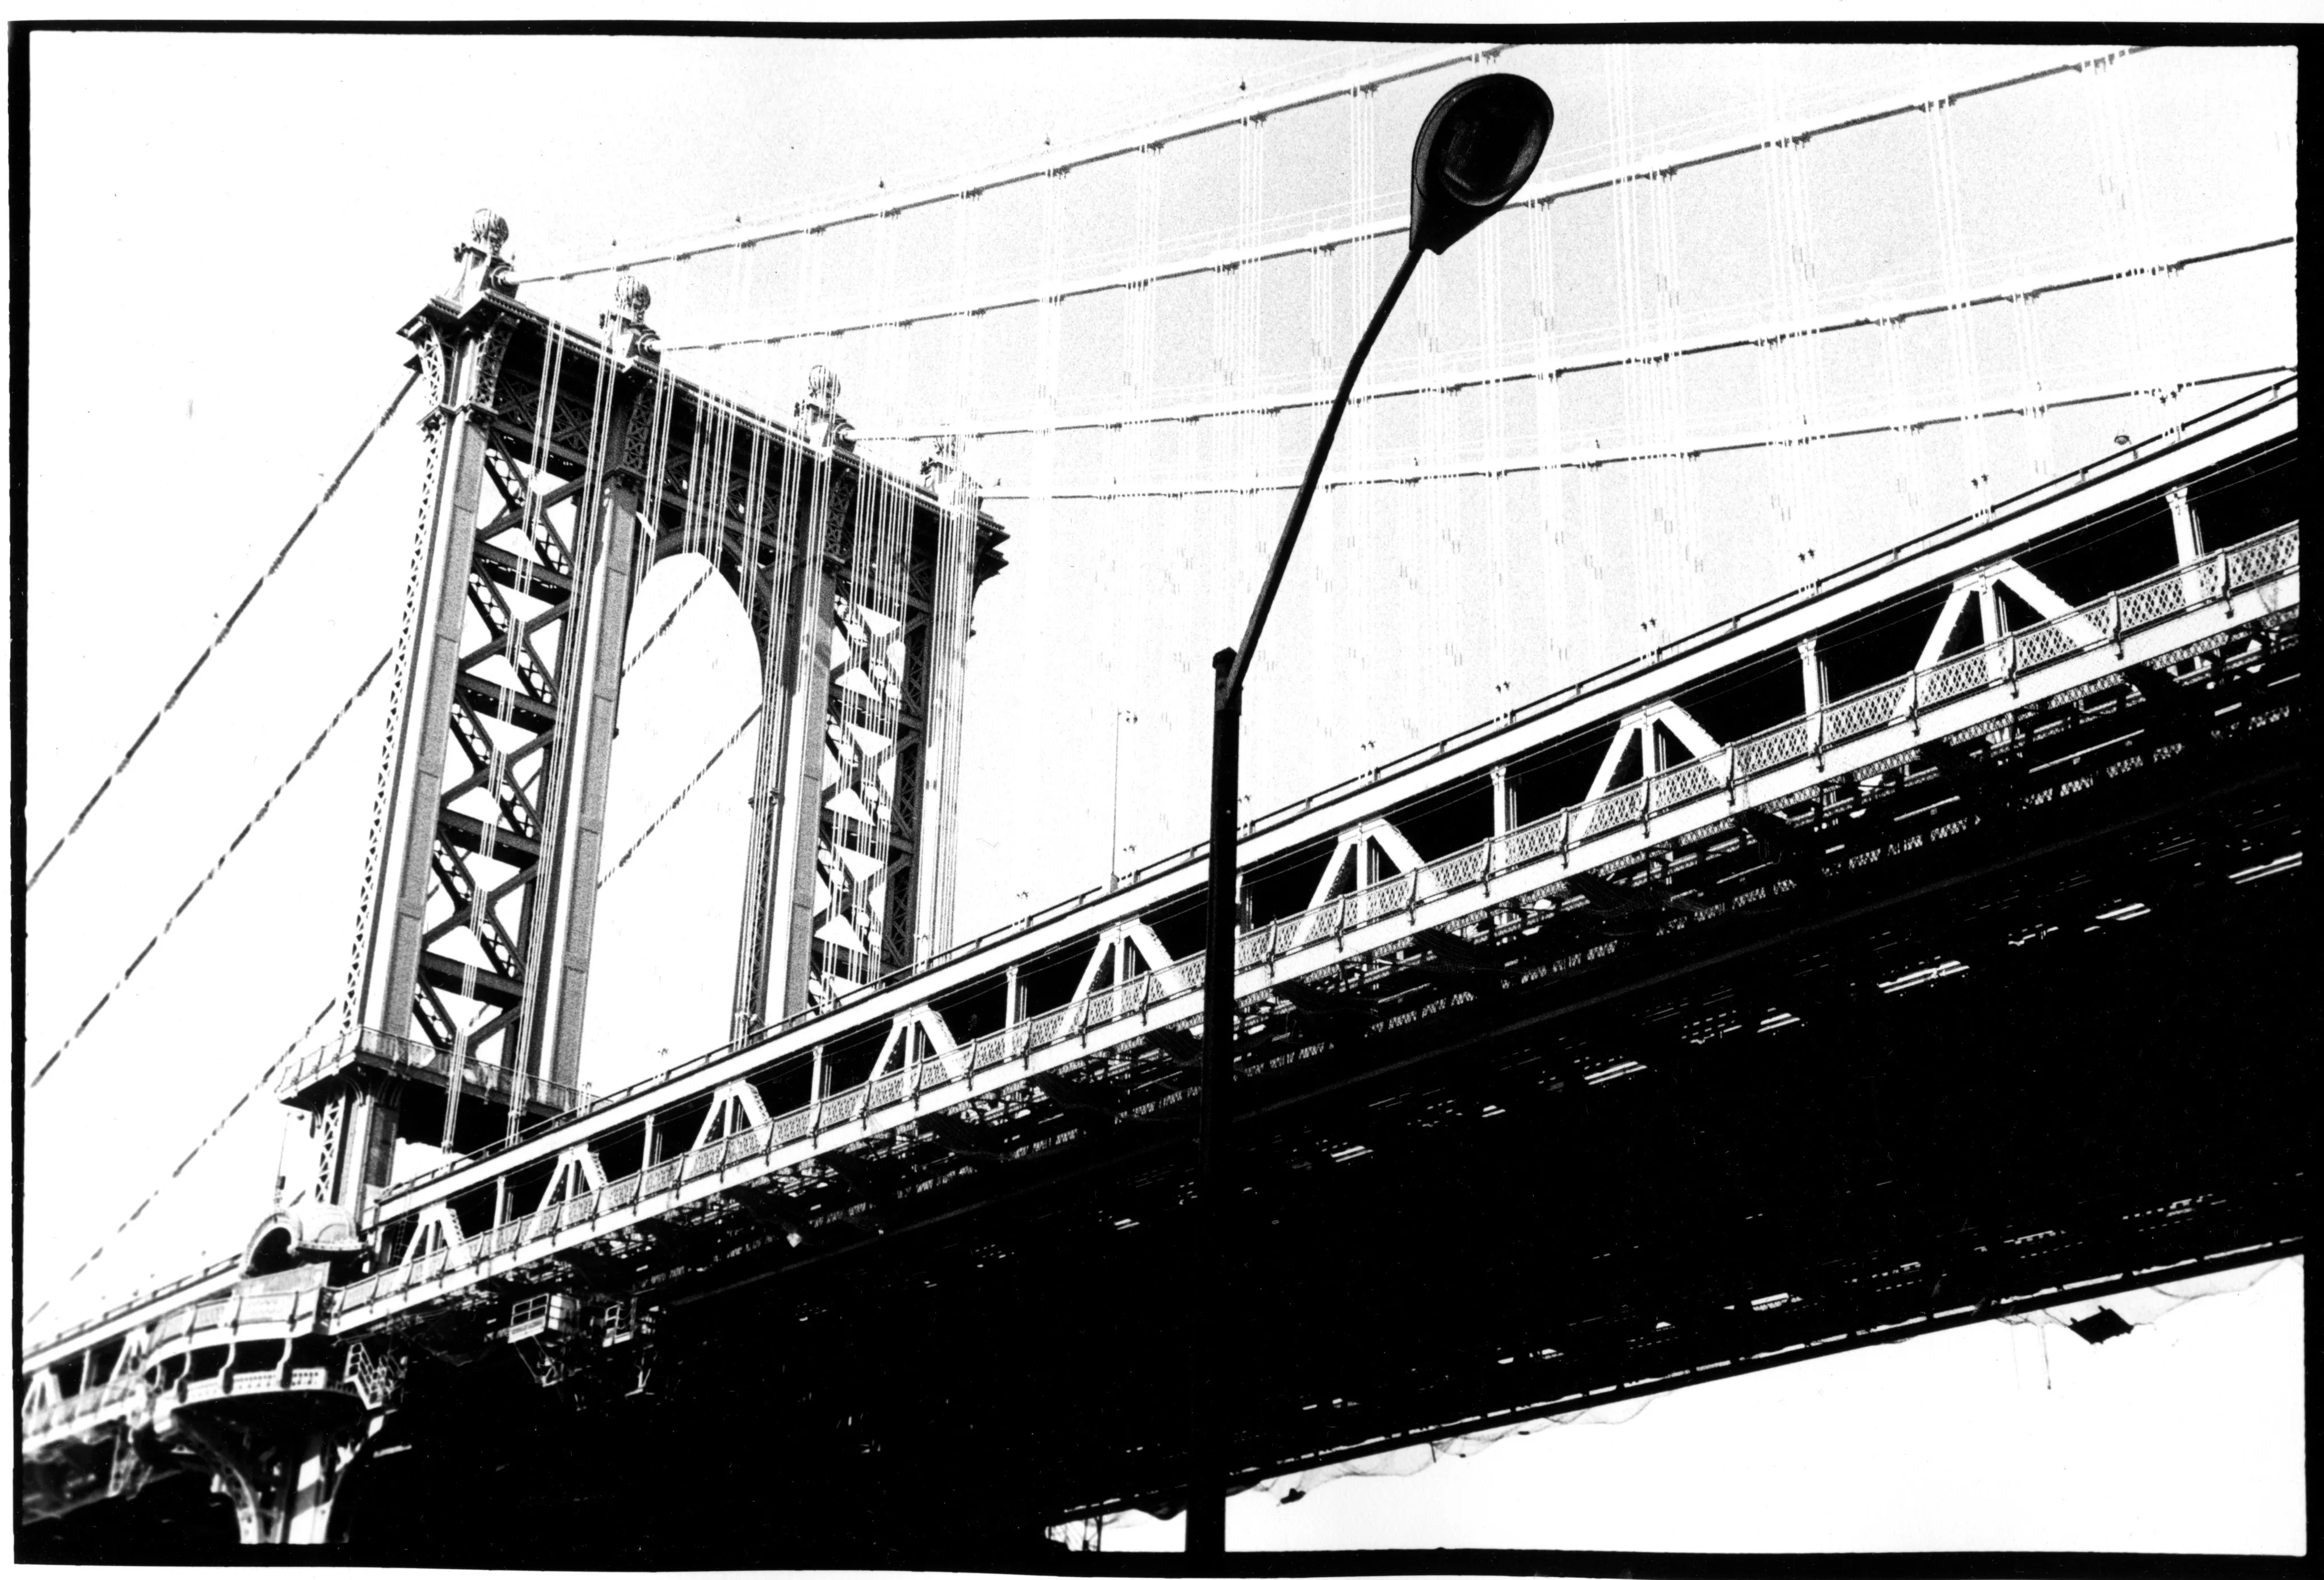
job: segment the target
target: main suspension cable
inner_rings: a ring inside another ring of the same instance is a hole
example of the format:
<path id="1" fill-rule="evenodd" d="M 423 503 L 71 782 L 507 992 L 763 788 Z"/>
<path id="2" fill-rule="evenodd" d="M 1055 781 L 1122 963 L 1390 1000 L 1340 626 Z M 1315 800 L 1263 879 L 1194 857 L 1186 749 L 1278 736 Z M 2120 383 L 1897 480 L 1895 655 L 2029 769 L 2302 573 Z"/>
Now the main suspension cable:
<path id="1" fill-rule="evenodd" d="M 397 410 L 420 376 L 416 369 L 406 380 L 375 423 L 366 432 L 332 481 L 282 545 L 268 566 L 231 612 L 161 706 L 25 881 L 29 891 L 137 754 L 166 714 L 174 707 L 192 680 L 225 640 L 261 590 L 281 568 L 290 553 Z"/>
<path id="2" fill-rule="evenodd" d="M 41 1083 L 60 1058 L 77 1042 L 191 905 L 275 804 L 385 668 L 394 649 L 383 650 L 364 677 L 308 748 L 161 926 L 133 959 L 67 1039 L 42 1063 L 26 1085 L 28 1090 Z"/>
<path id="3" fill-rule="evenodd" d="M 141 1201 L 62 1281 L 68 1287 L 86 1272 L 124 1234 L 216 1138 L 296 1052 L 309 1041 L 316 1030 L 338 1005 L 335 996 L 235 1100 L 221 1117 L 173 1169 Z M 53 1302 L 53 1295 L 26 1316 L 27 1325 Z"/>

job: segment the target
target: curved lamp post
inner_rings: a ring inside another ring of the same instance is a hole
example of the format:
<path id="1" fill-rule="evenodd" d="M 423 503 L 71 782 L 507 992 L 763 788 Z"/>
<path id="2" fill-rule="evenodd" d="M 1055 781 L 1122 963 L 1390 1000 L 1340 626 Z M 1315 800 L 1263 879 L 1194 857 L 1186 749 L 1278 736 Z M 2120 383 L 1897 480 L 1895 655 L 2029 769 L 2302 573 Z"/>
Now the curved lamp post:
<path id="1" fill-rule="evenodd" d="M 1318 437 L 1239 648 L 1216 653 L 1203 1052 L 1197 1170 L 1198 1201 L 1205 1257 L 1193 1335 L 1194 1417 L 1187 1488 L 1186 1553 L 1215 1556 L 1223 1553 L 1227 1438 L 1216 1355 L 1223 1310 L 1226 1125 L 1233 1044 L 1240 718 L 1242 684 L 1360 371 L 1424 251 L 1440 253 L 1504 207 L 1530 176 L 1551 133 L 1554 111 L 1545 90 L 1525 77 L 1498 72 L 1464 81 L 1443 95 L 1423 123 L 1414 146 L 1408 250 L 1352 353 Z"/>

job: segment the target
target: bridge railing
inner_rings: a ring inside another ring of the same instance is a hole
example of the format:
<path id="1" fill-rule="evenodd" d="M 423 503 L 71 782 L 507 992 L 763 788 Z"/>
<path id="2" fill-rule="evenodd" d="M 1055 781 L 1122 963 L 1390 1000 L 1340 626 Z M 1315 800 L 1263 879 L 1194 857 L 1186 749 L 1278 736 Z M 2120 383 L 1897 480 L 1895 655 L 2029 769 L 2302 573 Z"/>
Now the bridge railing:
<path id="1" fill-rule="evenodd" d="M 46 1406 L 32 1406 L 29 1401 L 20 1415 L 23 1437 L 28 1445 L 37 1439 L 92 1430 L 106 1420 L 135 1413 L 146 1398 L 148 1389 L 141 1378 L 128 1378 L 102 1384 Z"/>
<path id="2" fill-rule="evenodd" d="M 433 1074 L 465 1092 L 517 1104 L 526 1111 L 539 1107 L 562 1115 L 587 1106 L 594 1095 L 586 1086 L 576 1087 L 462 1056 L 422 1040 L 408 1038 L 366 1026 L 351 1030 L 285 1066 L 276 1077 L 275 1089 L 281 1097 L 306 1089 L 320 1075 L 350 1063 L 369 1063 L 411 1074 Z"/>
<path id="3" fill-rule="evenodd" d="M 2015 684 L 2016 678 L 2121 639 L 2132 632 L 2298 569 L 2299 526 L 2294 523 L 1835 703 L 1821 710 L 1316 906 L 1249 930 L 1237 940 L 1238 969 L 1248 969 L 1409 911 L 1423 902 L 1648 822 L 1655 813 L 1718 795 L 1735 796 L 1751 778 L 1975 693 Z M 919 1092 L 956 1079 L 941 1061 L 929 1057 L 912 1068 L 831 1094 L 770 1121 L 475 1236 L 469 1245 L 489 1256 L 678 1190 L 685 1184 L 825 1129 L 916 1099 Z M 989 1069 L 1201 991 L 1204 961 L 1197 956 L 964 1043 L 958 1057 L 967 1071 Z M 440 1263 L 390 1269 L 332 1292 L 335 1317 L 342 1320 L 449 1269 Z"/>

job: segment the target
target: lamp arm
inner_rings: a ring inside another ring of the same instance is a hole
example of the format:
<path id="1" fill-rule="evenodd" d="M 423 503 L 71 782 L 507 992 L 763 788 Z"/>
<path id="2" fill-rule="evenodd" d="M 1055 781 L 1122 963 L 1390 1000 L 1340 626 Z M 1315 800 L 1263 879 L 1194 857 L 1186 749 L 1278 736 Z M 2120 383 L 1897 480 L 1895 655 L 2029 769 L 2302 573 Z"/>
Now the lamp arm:
<path id="1" fill-rule="evenodd" d="M 1227 698 L 1238 694 L 1286 570 L 1360 371 L 1417 264 L 1424 249 L 1412 245 L 1385 291 L 1369 324 L 1356 345 L 1314 447 L 1302 483 L 1295 499 L 1245 631 L 1231 666 L 1223 668 L 1213 705 L 1223 706 Z"/>

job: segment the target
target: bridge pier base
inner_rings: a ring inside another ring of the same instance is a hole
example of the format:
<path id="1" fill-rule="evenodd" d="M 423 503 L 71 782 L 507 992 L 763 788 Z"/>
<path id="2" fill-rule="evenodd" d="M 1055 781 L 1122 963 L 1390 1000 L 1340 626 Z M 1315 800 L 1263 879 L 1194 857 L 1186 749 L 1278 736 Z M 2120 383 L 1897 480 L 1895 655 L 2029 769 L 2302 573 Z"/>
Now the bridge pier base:
<path id="1" fill-rule="evenodd" d="M 332 1510 L 348 1474 L 385 1421 L 384 1412 L 374 1411 L 355 1422 L 307 1429 L 274 1428 L 264 1422 L 180 1417 L 180 1431 L 213 1474 L 212 1489 L 232 1502 L 244 1546 L 322 1545 L 329 1541 Z"/>

